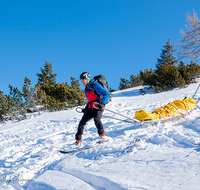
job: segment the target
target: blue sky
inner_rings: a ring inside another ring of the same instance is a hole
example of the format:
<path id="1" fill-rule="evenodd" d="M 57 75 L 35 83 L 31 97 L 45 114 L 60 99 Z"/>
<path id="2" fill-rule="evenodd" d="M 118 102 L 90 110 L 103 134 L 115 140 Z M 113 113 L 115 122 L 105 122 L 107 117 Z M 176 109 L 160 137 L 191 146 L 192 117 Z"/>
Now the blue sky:
<path id="1" fill-rule="evenodd" d="M 161 50 L 170 37 L 173 46 L 177 40 L 182 39 L 180 32 L 181 29 L 185 29 L 186 20 L 186 14 L 194 10 L 198 14 L 200 6 L 200 1 L 196 0 L 91 0 L 36 0 L 32 1 L 12 0 L 6 1 L 0 0 L 0 66 L 1 70 L 0 79 L 0 90 L 7 94 L 9 93 L 9 84 L 21 90 L 24 82 L 24 78 L 27 77 L 32 81 L 32 88 L 37 83 L 37 79 L 36 73 L 40 73 L 40 68 L 44 66 L 46 59 L 53 65 L 53 72 L 57 74 L 57 83 L 66 82 L 70 83 L 70 76 L 74 77 L 78 79 L 81 72 L 88 71 L 93 76 L 100 74 L 105 75 L 111 88 L 117 90 L 121 78 L 129 79 L 131 74 L 136 74 L 147 68 L 154 68 L 158 58 L 160 57 Z"/>

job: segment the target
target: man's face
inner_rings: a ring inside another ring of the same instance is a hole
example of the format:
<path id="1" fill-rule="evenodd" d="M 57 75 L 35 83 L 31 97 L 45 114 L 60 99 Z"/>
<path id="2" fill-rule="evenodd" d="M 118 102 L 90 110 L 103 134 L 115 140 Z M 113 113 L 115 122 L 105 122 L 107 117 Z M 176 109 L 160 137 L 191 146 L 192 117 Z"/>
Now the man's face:
<path id="1" fill-rule="evenodd" d="M 87 85 L 89 81 L 86 79 L 81 79 L 82 82 L 85 87 Z"/>

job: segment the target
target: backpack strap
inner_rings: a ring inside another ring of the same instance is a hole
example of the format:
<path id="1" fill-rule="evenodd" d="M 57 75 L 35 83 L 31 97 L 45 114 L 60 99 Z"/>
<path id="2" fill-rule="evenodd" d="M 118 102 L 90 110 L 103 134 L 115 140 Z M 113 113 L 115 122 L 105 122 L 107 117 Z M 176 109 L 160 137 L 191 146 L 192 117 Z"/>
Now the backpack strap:
<path id="1" fill-rule="evenodd" d="M 94 89 L 93 84 L 97 82 L 98 81 L 94 81 L 90 84 L 92 85 L 90 86 L 93 93 L 96 93 L 94 94 L 98 95 L 98 100 L 101 100 L 102 98 L 102 96 L 97 93 Z"/>
<path id="2" fill-rule="evenodd" d="M 95 90 L 94 89 L 93 84 L 97 81 L 93 81 L 90 86 L 92 91 L 93 91 L 93 93 L 97 94 Z"/>

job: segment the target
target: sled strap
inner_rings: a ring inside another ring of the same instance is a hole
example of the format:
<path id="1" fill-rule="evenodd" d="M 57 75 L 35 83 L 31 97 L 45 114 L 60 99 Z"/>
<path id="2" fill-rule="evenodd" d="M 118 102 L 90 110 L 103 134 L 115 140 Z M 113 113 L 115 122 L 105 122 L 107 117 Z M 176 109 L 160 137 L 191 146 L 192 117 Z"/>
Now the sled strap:
<path id="1" fill-rule="evenodd" d="M 169 116 L 170 118 L 171 114 L 168 112 L 169 111 L 162 107 L 160 108 L 164 110 L 164 112 L 166 112 Z"/>
<path id="2" fill-rule="evenodd" d="M 152 112 L 158 115 L 159 115 L 160 120 L 162 118 L 165 118 L 158 112 L 154 112 L 156 111 Z"/>
<path id="3" fill-rule="evenodd" d="M 173 105 L 169 103 L 169 105 L 170 105 L 175 108 L 178 112 L 180 114 L 184 116 L 186 116 L 181 112 L 180 111 L 177 107 L 176 107 Z"/>
<path id="4" fill-rule="evenodd" d="M 190 114 L 184 102 L 182 100 L 181 102 L 184 106 L 186 110 L 186 111 L 188 114 L 189 115 Z"/>

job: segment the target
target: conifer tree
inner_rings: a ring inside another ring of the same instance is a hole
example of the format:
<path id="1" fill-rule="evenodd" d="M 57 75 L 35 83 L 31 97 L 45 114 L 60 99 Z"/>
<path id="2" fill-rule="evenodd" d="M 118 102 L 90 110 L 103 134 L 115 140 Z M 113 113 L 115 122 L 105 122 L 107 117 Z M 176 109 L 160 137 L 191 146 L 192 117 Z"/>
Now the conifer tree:
<path id="1" fill-rule="evenodd" d="M 53 74 L 52 65 L 49 61 L 45 61 L 45 65 L 44 68 L 41 68 L 41 74 L 39 73 L 35 74 L 38 76 L 38 80 L 37 89 L 38 93 L 37 100 L 43 105 L 45 109 L 48 109 L 52 111 L 63 109 L 65 104 L 61 102 L 60 97 L 61 99 L 60 94 L 56 93 L 60 90 L 56 88 L 56 78 L 57 74 Z"/>
<path id="2" fill-rule="evenodd" d="M 200 66 L 192 61 L 191 62 L 190 64 L 186 66 L 187 77 L 186 78 L 187 83 L 192 83 L 196 82 L 195 79 L 200 76 Z"/>
<path id="3" fill-rule="evenodd" d="M 69 78 L 71 79 L 71 87 L 72 89 L 76 89 L 78 91 L 82 90 L 80 88 L 79 80 L 77 80 L 73 77 Z"/>
<path id="4" fill-rule="evenodd" d="M 130 83 L 127 79 L 123 78 L 120 78 L 120 82 L 119 89 L 121 90 L 126 89 L 131 87 L 130 84 Z"/>
<path id="5" fill-rule="evenodd" d="M 2 91 L 0 89 L 0 122 L 1 124 L 4 120 L 4 116 L 7 114 L 8 108 L 8 98 L 7 100 L 8 97 L 4 95 Z"/>
<path id="6" fill-rule="evenodd" d="M 84 105 L 86 102 L 85 95 L 84 91 L 80 88 L 79 80 L 74 79 L 76 78 L 71 77 L 71 89 L 70 87 L 71 91 L 72 95 L 73 95 L 73 99 L 71 103 L 75 105 Z"/>
<path id="7" fill-rule="evenodd" d="M 153 69 L 151 68 L 150 70 L 146 69 L 143 71 L 141 69 L 140 74 L 140 79 L 143 85 L 151 85 L 156 86 L 157 84 L 157 77 Z"/>
<path id="8" fill-rule="evenodd" d="M 61 100 L 56 100 L 52 97 L 48 95 L 47 96 L 47 109 L 51 111 L 58 111 L 64 109 L 66 106 L 66 104 L 62 102 L 59 101 Z"/>
<path id="9" fill-rule="evenodd" d="M 185 80 L 182 77 L 176 66 L 166 63 L 166 64 L 158 66 L 156 71 L 155 72 L 157 76 L 158 80 L 158 86 L 162 87 L 165 90 L 172 88 L 179 87 L 179 86 L 183 86 L 185 84 Z"/>
<path id="10" fill-rule="evenodd" d="M 23 90 L 23 96 L 25 100 L 25 102 L 24 103 L 27 110 L 28 111 L 29 111 L 33 112 L 29 109 L 33 108 L 37 110 L 40 115 L 39 109 L 38 111 L 37 106 L 37 101 L 36 99 L 37 95 L 36 88 L 32 88 L 31 85 L 31 80 L 29 78 L 25 77 L 24 81 Z"/>
<path id="11" fill-rule="evenodd" d="M 184 79 L 187 84 L 187 72 L 185 64 L 184 65 L 183 61 L 181 61 L 177 68 L 181 75 Z"/>
<path id="12" fill-rule="evenodd" d="M 33 107 L 33 97 L 34 99 L 33 95 L 32 90 L 30 86 L 31 84 L 31 80 L 29 78 L 25 77 L 24 81 L 23 90 L 23 96 L 25 99 L 25 104 L 26 108 L 29 108 Z"/>
<path id="13" fill-rule="evenodd" d="M 47 110 L 47 103 L 48 105 L 47 100 L 47 96 L 45 92 L 41 87 L 38 82 L 35 87 L 36 95 L 35 99 L 36 101 L 36 105 L 39 105 L 41 111 L 42 110 Z"/>
<path id="14" fill-rule="evenodd" d="M 112 91 L 113 92 L 117 91 L 115 90 L 110 87 L 109 89 L 109 93 L 110 91 L 112 95 Z"/>
<path id="15" fill-rule="evenodd" d="M 17 87 L 12 87 L 14 86 L 9 85 L 10 90 L 9 94 L 8 98 L 9 96 L 9 103 L 8 101 L 9 107 L 9 113 L 10 113 L 12 118 L 20 120 L 20 115 L 23 115 L 21 116 L 26 117 L 25 112 L 25 108 L 23 100 L 23 96 L 21 92 L 19 91 Z"/>
<path id="16" fill-rule="evenodd" d="M 68 98 L 66 98 L 66 93 L 70 91 L 70 88 L 68 84 L 67 83 L 63 84 L 65 83 L 58 83 L 54 86 L 50 86 L 48 89 L 47 95 L 48 95 L 52 97 L 56 100 L 59 100 L 61 102 L 67 102 Z"/>
<path id="17" fill-rule="evenodd" d="M 49 86 L 57 84 L 56 83 L 56 78 L 57 74 L 53 74 L 52 65 L 49 61 L 45 61 L 45 63 L 44 68 L 40 68 L 42 73 L 41 74 L 39 73 L 35 74 L 38 76 L 38 83 L 39 83 L 41 87 L 45 88 Z"/>
<path id="18" fill-rule="evenodd" d="M 130 77 L 130 83 L 131 87 L 134 87 L 142 85 L 142 82 L 141 82 L 139 74 L 137 75 L 132 74 Z"/>
<path id="19" fill-rule="evenodd" d="M 166 45 L 162 47 L 164 48 L 160 50 L 162 50 L 162 51 L 160 55 L 160 59 L 157 59 L 157 63 L 156 67 L 161 66 L 159 65 L 163 65 L 167 63 L 170 65 L 175 65 L 176 62 L 177 64 L 177 60 L 175 60 L 175 58 L 173 56 L 173 52 L 175 52 L 175 50 L 174 50 L 172 45 L 170 39 L 166 42 Z"/>

